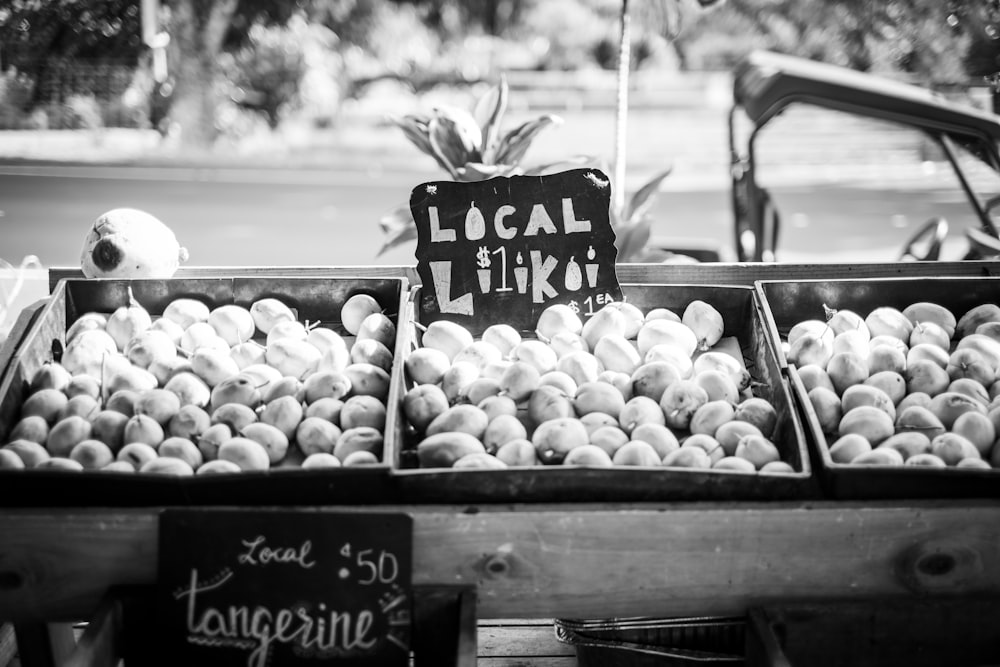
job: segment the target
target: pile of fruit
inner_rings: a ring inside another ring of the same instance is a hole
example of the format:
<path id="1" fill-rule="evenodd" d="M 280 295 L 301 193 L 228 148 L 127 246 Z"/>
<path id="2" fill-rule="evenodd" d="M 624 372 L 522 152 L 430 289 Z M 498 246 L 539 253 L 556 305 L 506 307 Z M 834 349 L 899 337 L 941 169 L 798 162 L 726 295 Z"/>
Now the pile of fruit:
<path id="1" fill-rule="evenodd" d="M 828 452 L 837 464 L 982 468 L 1000 467 L 1000 446 L 996 445 L 1000 426 L 1000 384 L 997 371 L 1000 366 L 1000 306 L 982 303 L 958 317 L 942 305 L 919 301 L 904 308 L 879 307 L 864 316 L 848 309 L 829 311 L 826 319 L 801 320 L 790 329 L 787 339 L 787 358 L 796 368 L 820 427 L 831 444 Z"/>
<path id="2" fill-rule="evenodd" d="M 265 470 L 277 467 L 307 468 L 375 464 L 381 460 L 396 327 L 377 300 L 368 294 L 355 293 L 340 308 L 341 323 L 349 336 L 317 323 L 301 322 L 289 306 L 277 298 L 262 298 L 245 307 L 233 303 L 212 308 L 196 298 L 176 298 L 155 318 L 133 299 L 110 314 L 85 313 L 68 327 L 62 359 L 46 363 L 32 376 L 20 414 L 0 452 L 0 468 L 45 468 L 160 473 L 183 475 Z"/>
<path id="3" fill-rule="evenodd" d="M 723 349 L 724 320 L 720 312 L 709 303 L 695 299 L 679 314 L 663 307 L 644 312 L 627 302 L 608 303 L 585 321 L 567 305 L 551 305 L 539 315 L 534 338 L 526 338 L 506 323 L 490 325 L 477 339 L 461 325 L 439 319 L 422 328 L 419 344 L 404 360 L 408 388 L 402 406 L 421 467 L 492 468 L 545 465 L 630 466 L 793 472 L 773 440 L 779 415 L 770 401 L 753 395 L 738 344 L 734 353 Z"/>

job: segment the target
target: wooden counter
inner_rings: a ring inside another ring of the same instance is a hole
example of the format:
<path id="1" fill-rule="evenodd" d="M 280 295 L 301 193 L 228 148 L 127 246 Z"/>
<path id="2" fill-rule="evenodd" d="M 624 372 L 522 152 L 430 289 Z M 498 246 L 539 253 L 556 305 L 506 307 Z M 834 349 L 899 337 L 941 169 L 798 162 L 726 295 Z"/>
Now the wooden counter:
<path id="1" fill-rule="evenodd" d="M 749 607 L 776 601 L 1000 595 L 1000 500 L 965 500 L 648 503 L 624 505 L 447 505 L 305 508 L 301 511 L 401 511 L 414 518 L 413 579 L 414 585 L 473 585 L 477 591 L 477 617 L 484 619 L 610 618 L 644 616 L 743 615 Z M 71 621 L 90 618 L 111 586 L 154 585 L 157 571 L 157 508 L 64 508 L 0 510 L 0 620 L 22 623 Z M 754 280 L 887 277 L 1000 276 L 1000 262 L 945 263 L 830 265 L 709 264 L 690 265 L 619 265 L 619 280 L 624 283 L 752 284 Z M 177 277 L 252 275 L 406 276 L 416 282 L 414 267 L 203 267 L 181 269 Z M 82 277 L 75 269 L 50 270 L 50 286 L 65 277 Z"/>
<path id="2" fill-rule="evenodd" d="M 414 584 L 476 585 L 479 618 L 518 618 L 716 615 L 741 614 L 752 604 L 781 599 L 927 595 L 1000 594 L 1000 501 L 822 502 L 811 503 L 710 503 L 648 504 L 608 507 L 574 505 L 355 507 L 348 511 L 404 511 L 414 518 Z M 154 584 L 157 568 L 157 510 L 149 509 L 11 509 L 0 514 L 0 620 L 67 620 L 87 618 L 110 586 Z"/>

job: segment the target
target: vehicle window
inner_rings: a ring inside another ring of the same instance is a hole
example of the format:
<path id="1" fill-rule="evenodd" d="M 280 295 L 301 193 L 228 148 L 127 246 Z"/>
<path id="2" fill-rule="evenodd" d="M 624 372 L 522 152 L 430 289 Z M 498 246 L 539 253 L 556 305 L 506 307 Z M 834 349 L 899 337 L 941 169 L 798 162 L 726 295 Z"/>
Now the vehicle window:
<path id="1" fill-rule="evenodd" d="M 754 146 L 757 184 L 768 190 L 781 219 L 775 259 L 785 262 L 838 262 L 849 256 L 854 261 L 897 261 L 909 239 L 931 219 L 945 217 L 950 228 L 940 259 L 960 260 L 968 247 L 963 231 L 981 224 L 942 146 L 917 128 L 806 104 L 793 105 L 762 129 Z M 957 145 L 955 151 L 981 204 L 1000 192 L 1000 175 L 965 148 Z"/>

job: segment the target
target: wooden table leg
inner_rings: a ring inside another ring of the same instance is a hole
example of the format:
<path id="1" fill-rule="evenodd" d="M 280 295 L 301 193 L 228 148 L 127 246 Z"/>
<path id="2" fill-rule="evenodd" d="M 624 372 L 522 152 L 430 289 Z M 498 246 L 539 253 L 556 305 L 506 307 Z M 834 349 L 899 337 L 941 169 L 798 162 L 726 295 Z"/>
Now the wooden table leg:
<path id="1" fill-rule="evenodd" d="M 411 645 L 414 655 L 414 667 L 475 667 L 477 660 L 477 637 L 476 588 L 469 586 L 416 586 L 414 590 L 414 616 Z"/>
<path id="2" fill-rule="evenodd" d="M 30 622 L 14 624 L 19 659 L 23 667 L 61 667 L 76 647 L 73 623 L 48 623 Z"/>

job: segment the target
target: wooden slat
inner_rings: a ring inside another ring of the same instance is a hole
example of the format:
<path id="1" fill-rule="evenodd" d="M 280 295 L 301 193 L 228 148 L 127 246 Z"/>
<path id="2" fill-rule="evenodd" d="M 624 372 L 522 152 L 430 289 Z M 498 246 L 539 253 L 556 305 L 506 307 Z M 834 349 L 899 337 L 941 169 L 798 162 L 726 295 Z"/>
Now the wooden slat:
<path id="1" fill-rule="evenodd" d="M 556 640 L 552 621 L 541 623 L 537 622 L 530 624 L 524 622 L 508 625 L 488 625 L 481 622 L 478 629 L 479 658 L 531 656 L 540 657 L 562 657 L 575 655 L 575 648 Z"/>
<path id="2" fill-rule="evenodd" d="M 11 361 L 15 357 L 26 334 L 34 322 L 36 317 L 46 303 L 46 299 L 41 299 L 22 309 L 9 332 L 6 340 L 0 347 L 0 377 L 2 377 Z"/>
<path id="3" fill-rule="evenodd" d="M 477 667 L 577 667 L 577 661 L 575 656 L 545 657 L 510 656 L 506 657 L 502 657 L 478 658 Z"/>
<path id="4" fill-rule="evenodd" d="M 69 623 L 48 623 L 35 621 L 15 622 L 14 626 L 17 645 L 18 661 L 26 667 L 60 667 L 72 653 L 76 645 L 76 638 L 73 625 Z"/>
<path id="5" fill-rule="evenodd" d="M 8 667 L 16 657 L 17 653 L 17 644 L 13 624 L 9 623 L 0 623 L 0 667 Z"/>
<path id="6" fill-rule="evenodd" d="M 859 278 L 886 277 L 990 276 L 1000 275 L 1000 261 L 970 261 L 964 262 L 861 263 L 841 264 L 727 263 L 671 264 L 620 264 L 615 268 L 620 283 L 636 282 L 684 284 L 737 284 L 752 285 L 755 280 L 797 280 L 822 278 L 829 280 Z"/>
<path id="7" fill-rule="evenodd" d="M 414 584 L 477 584 L 479 618 L 598 618 L 640 616 L 742 615 L 749 606 L 776 599 L 839 598 L 1000 592 L 1000 500 L 962 502 L 912 501 L 727 504 L 723 503 L 642 504 L 614 509 L 582 505 L 534 506 L 527 511 L 501 506 L 351 507 L 352 512 L 405 510 L 414 517 Z M 91 614 L 109 585 L 154 583 L 157 558 L 156 510 L 60 509 L 12 509 L 0 514 L 0 531 L 5 544 L 0 566 L 0 619 L 83 619 Z"/>
<path id="8" fill-rule="evenodd" d="M 117 601 L 109 597 L 104 599 L 80 637 L 74 650 L 64 663 L 64 667 L 115 667 L 121 659 L 120 651 L 122 626 L 121 607 Z"/>
<path id="9" fill-rule="evenodd" d="M 260 267 L 238 266 L 199 266 L 181 267 L 174 274 L 174 278 L 253 276 L 322 277 L 406 277 L 412 281 L 418 281 L 415 267 L 390 265 L 382 266 L 373 265 L 369 266 L 276 266 Z M 54 267 L 49 269 L 49 286 L 51 291 L 60 279 L 84 279 L 82 272 L 78 267 Z"/>
<path id="10" fill-rule="evenodd" d="M 620 283 L 635 282 L 685 284 L 739 284 L 750 285 L 756 280 L 795 280 L 819 278 L 832 279 L 876 277 L 989 276 L 1000 275 L 1000 261 L 969 261 L 963 262 L 855 263 L 847 264 L 725 263 L 673 264 L 617 264 L 616 270 Z M 338 276 L 386 277 L 405 276 L 415 285 L 421 283 L 415 266 L 277 266 L 262 267 L 214 266 L 196 267 L 192 266 L 179 268 L 174 277 L 224 277 L 237 275 L 260 276 L 276 275 L 289 276 Z M 83 278 L 80 268 L 71 267 L 49 269 L 50 289 L 62 278 Z"/>

